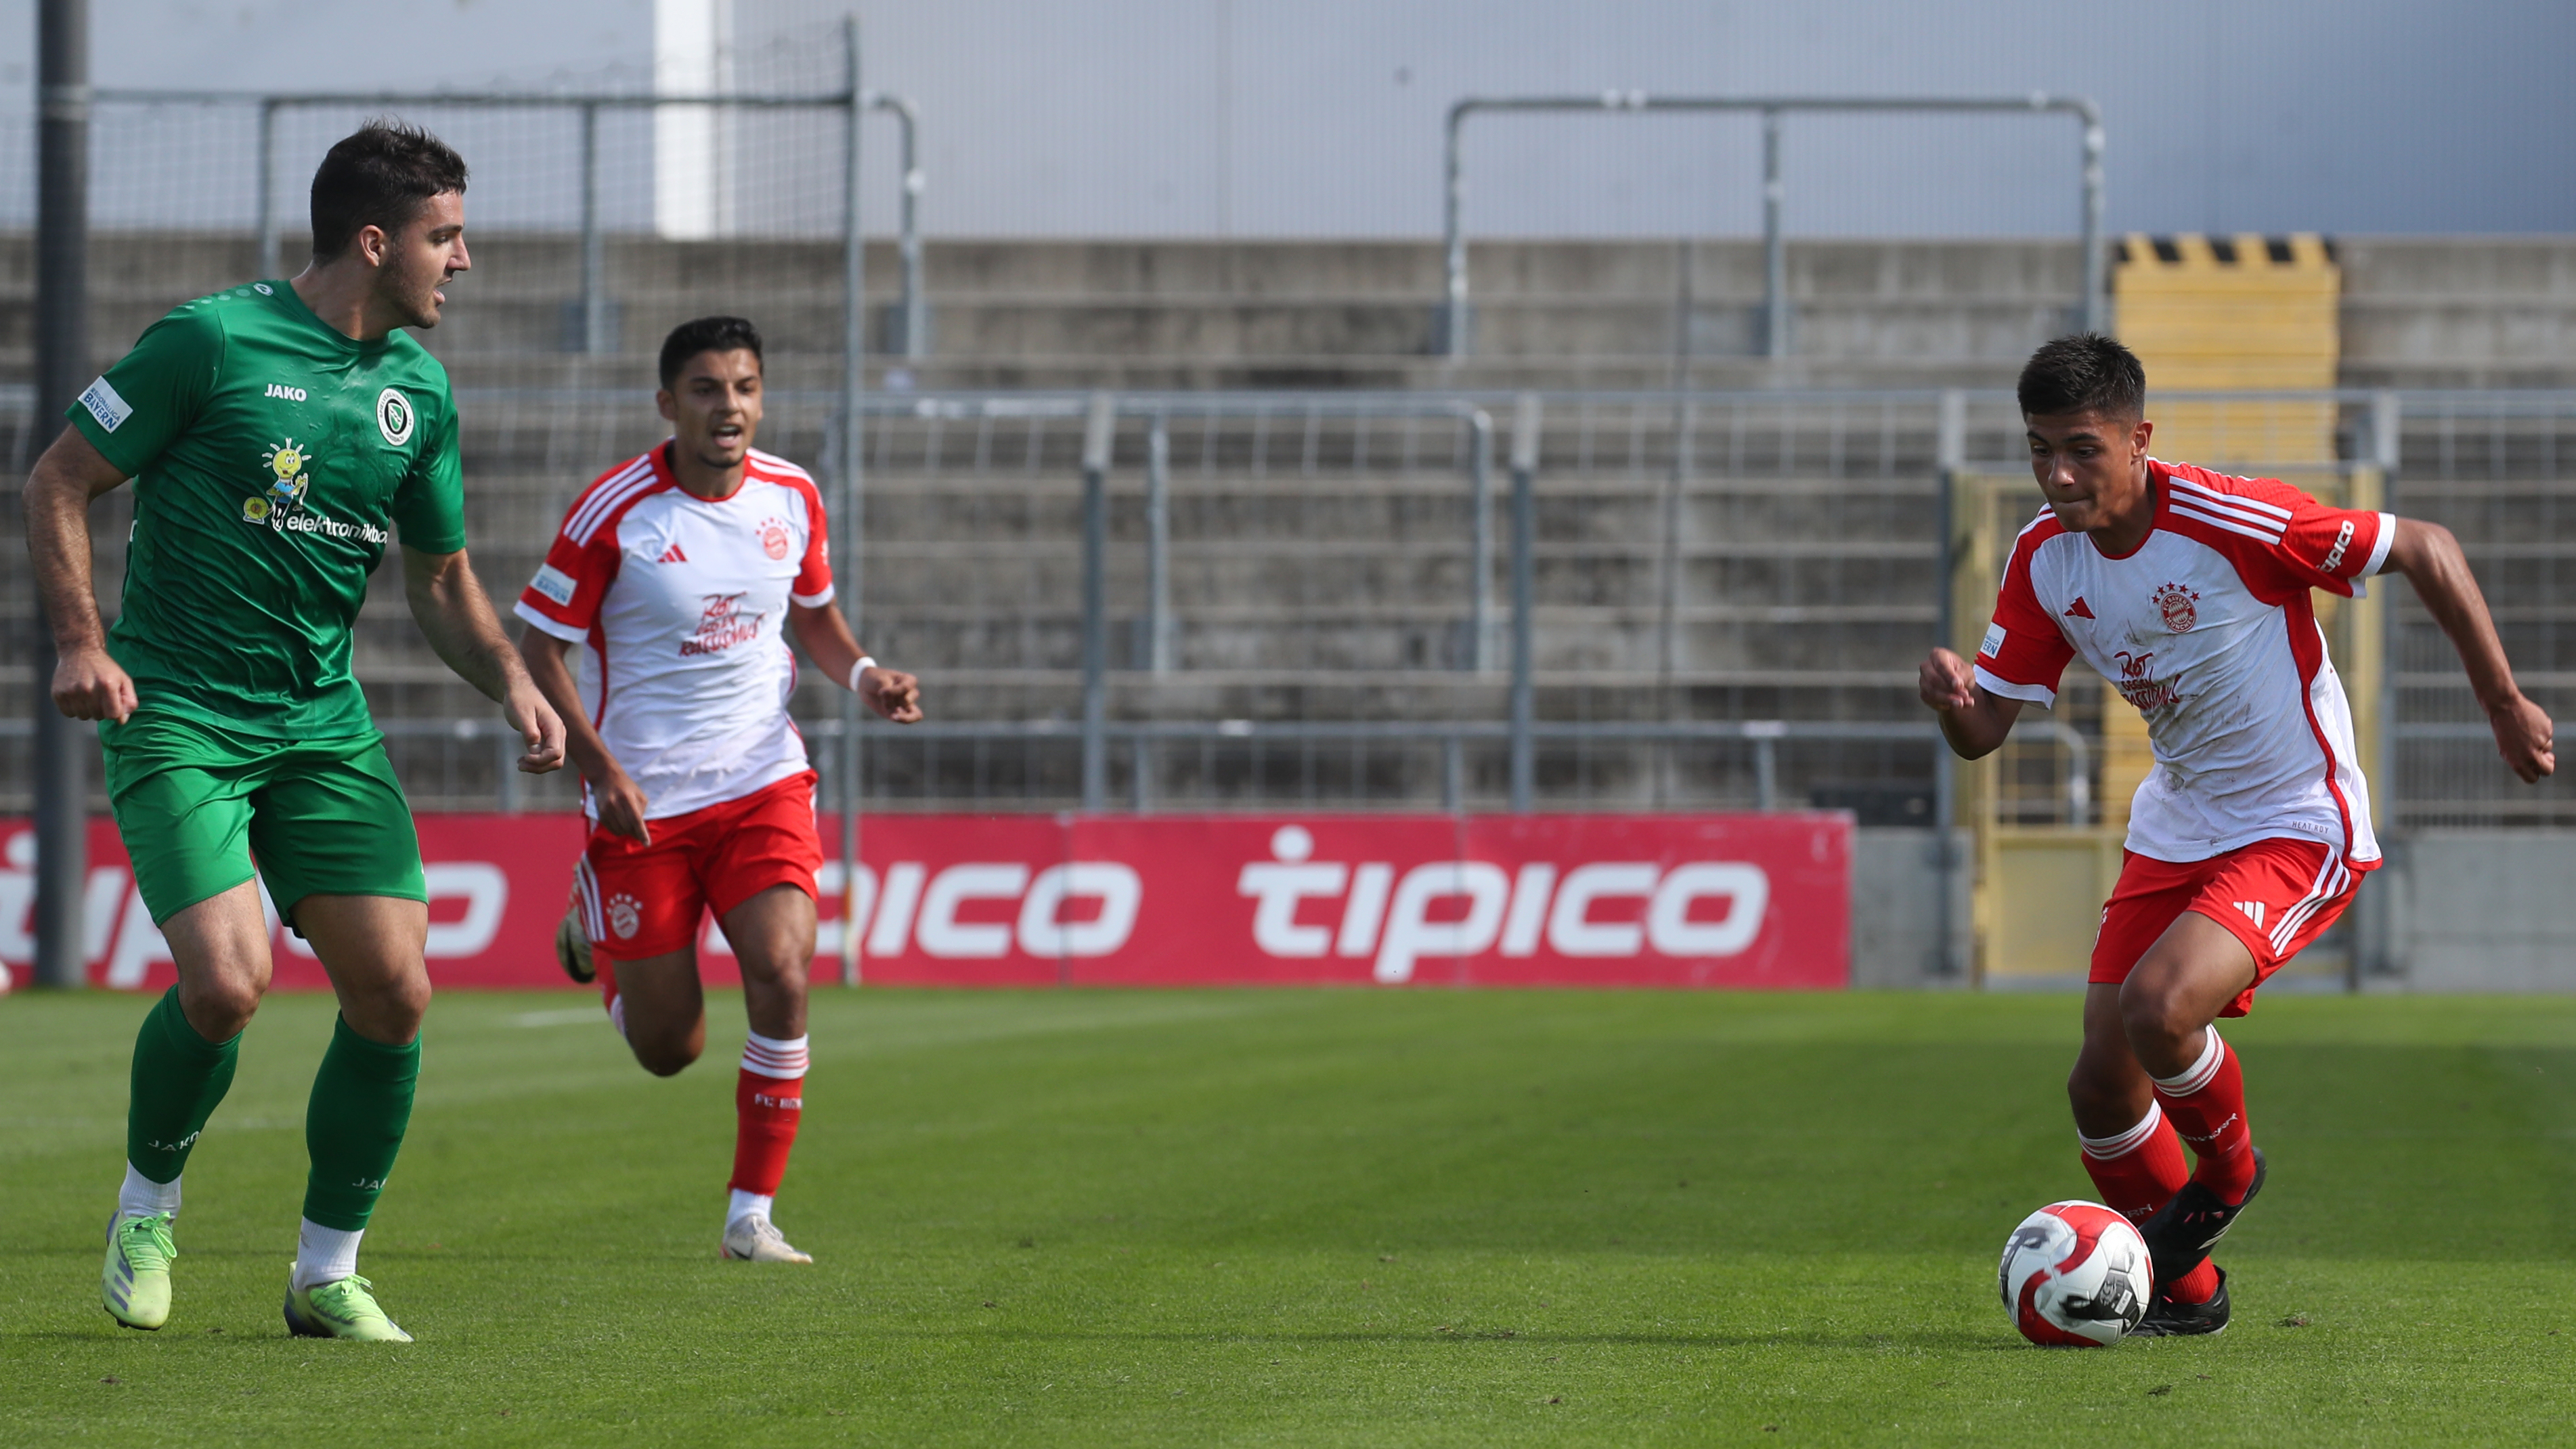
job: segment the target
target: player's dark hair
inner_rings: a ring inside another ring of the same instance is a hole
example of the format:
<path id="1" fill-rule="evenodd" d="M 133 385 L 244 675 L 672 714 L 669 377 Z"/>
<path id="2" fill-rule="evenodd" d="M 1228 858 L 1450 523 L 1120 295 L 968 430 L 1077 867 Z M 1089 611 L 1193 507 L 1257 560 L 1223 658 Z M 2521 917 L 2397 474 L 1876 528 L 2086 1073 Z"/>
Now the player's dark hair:
<path id="1" fill-rule="evenodd" d="M 2112 338 L 2088 332 L 2063 336 L 2047 342 L 2033 353 L 2018 378 L 2017 398 L 2024 415 L 2059 416 L 2090 412 L 2132 421 L 2144 417 L 2145 375 L 2141 362 L 2130 350 Z"/>
<path id="2" fill-rule="evenodd" d="M 694 318 L 676 327 L 665 339 L 659 355 L 659 384 L 665 391 L 672 388 L 686 363 L 699 353 L 747 350 L 765 367 L 760 333 L 753 323 L 741 317 L 720 315 Z"/>
<path id="3" fill-rule="evenodd" d="M 427 130 L 399 120 L 375 119 L 331 147 L 313 178 L 310 203 L 314 258 L 326 261 L 345 253 L 363 227 L 374 225 L 390 234 L 413 220 L 433 196 L 466 190 L 469 169 L 459 155 Z"/>

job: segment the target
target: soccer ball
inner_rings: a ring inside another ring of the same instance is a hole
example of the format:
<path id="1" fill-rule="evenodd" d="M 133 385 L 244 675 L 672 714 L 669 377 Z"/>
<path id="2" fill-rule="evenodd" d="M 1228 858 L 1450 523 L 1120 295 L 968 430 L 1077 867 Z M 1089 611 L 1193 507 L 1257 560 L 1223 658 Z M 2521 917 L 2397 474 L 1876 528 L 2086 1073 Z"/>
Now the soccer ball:
<path id="1" fill-rule="evenodd" d="M 2114 1345 L 2143 1318 L 2153 1287 L 2150 1255 L 2139 1232 L 2124 1216 L 2106 1206 L 2084 1201 L 2061 1201 L 2034 1212 L 2015 1229 L 2003 1249 L 1999 1273 L 1999 1294 L 2020 1333 L 2041 1346 L 2089 1347 Z"/>

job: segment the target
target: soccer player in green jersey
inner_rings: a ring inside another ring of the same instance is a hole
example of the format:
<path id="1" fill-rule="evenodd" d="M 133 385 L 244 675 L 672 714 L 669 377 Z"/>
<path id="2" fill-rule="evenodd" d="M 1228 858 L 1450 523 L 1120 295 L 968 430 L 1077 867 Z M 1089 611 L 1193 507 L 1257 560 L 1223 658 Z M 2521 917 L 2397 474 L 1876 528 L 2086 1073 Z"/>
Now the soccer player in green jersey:
<path id="1" fill-rule="evenodd" d="M 333 982 L 341 1013 L 312 1090 L 305 1131 L 311 1168 L 284 1317 L 295 1335 L 408 1341 L 355 1270 L 358 1245 L 408 1126 L 427 999 L 425 879 L 410 813 L 350 667 L 352 630 L 369 576 L 398 532 L 410 612 L 443 661 L 501 706 L 528 746 L 517 767 L 535 774 L 561 765 L 564 729 L 507 642 L 465 555 L 457 419 L 444 368 L 402 330 L 437 324 L 447 281 L 470 265 L 463 238 L 464 162 L 426 131 L 377 121 L 333 146 L 312 183 L 313 261 L 299 277 L 232 288 L 177 307 L 78 399 L 25 489 L 30 551 L 60 659 L 50 690 L 65 715 L 100 721 L 108 790 L 142 898 L 170 944 L 179 982 L 145 1018 L 133 1055 L 125 1181 L 108 1232 L 102 1299 L 119 1323 L 151 1330 L 167 1322 L 182 1168 L 233 1077 L 239 1038 L 272 978 L 268 933 L 253 865 L 286 922 L 312 945 Z M 131 477 L 138 488 L 120 617 L 103 632 L 92 589 L 87 504 Z"/>

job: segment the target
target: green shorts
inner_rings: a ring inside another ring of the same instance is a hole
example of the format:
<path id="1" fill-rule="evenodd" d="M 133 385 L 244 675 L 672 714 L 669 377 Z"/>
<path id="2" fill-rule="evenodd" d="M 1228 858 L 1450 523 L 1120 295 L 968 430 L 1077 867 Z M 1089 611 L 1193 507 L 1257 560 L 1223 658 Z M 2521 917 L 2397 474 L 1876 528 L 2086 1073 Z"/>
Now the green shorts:
<path id="1" fill-rule="evenodd" d="M 283 914 L 309 894 L 367 895 L 427 900 L 415 824 L 378 735 L 311 741 L 281 741 L 234 733 L 197 720 L 152 710 L 100 728 L 109 796 L 140 894 L 156 923 L 253 877 L 255 867 Z"/>

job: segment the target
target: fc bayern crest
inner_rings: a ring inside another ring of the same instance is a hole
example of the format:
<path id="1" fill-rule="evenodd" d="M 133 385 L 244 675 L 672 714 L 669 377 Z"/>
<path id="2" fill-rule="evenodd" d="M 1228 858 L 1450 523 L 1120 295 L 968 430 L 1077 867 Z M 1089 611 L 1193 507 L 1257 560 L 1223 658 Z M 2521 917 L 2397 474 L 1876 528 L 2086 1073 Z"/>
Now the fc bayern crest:
<path id="1" fill-rule="evenodd" d="M 2190 631 L 2197 623 L 2196 602 L 2198 594 L 2178 583 L 2167 583 L 2156 590 L 2153 597 L 2168 631 L 2179 634 Z"/>
<path id="2" fill-rule="evenodd" d="M 610 927 L 620 939 L 631 939 L 640 927 L 640 902 L 626 894 L 620 893 L 611 897 L 606 904 Z"/>

